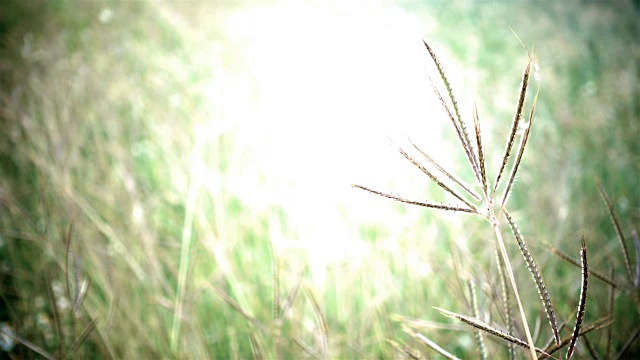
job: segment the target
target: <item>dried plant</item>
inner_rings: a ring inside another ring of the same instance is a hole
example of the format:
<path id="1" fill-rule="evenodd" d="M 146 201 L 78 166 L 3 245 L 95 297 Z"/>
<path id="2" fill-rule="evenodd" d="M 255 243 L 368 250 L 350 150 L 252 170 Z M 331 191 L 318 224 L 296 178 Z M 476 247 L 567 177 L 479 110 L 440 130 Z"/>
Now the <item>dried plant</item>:
<path id="1" fill-rule="evenodd" d="M 620 249 L 622 261 L 624 265 L 626 282 L 616 279 L 613 266 L 608 264 L 609 269 L 607 274 L 592 268 L 587 268 L 586 249 L 584 242 L 580 260 L 576 260 L 553 246 L 546 244 L 547 249 L 553 254 L 570 264 L 582 269 L 583 276 L 581 294 L 574 335 L 578 332 L 583 316 L 587 287 L 587 276 L 592 275 L 609 287 L 607 306 L 607 312 L 611 322 L 615 320 L 614 305 L 618 296 L 626 297 L 636 304 L 635 312 L 640 314 L 640 300 L 638 296 L 640 274 L 638 270 L 640 266 L 640 247 L 637 232 L 635 228 L 630 231 L 636 253 L 635 260 L 635 271 L 631 271 L 631 256 L 620 220 L 615 211 L 609 196 L 600 182 L 596 180 L 596 186 L 602 198 L 614 228 Z M 616 355 L 612 351 L 612 328 L 607 329 L 604 339 L 604 347 L 603 354 L 599 354 L 597 347 L 590 350 L 596 357 L 619 359 L 629 357 L 627 353 L 632 345 L 640 334 L 640 326 L 636 325 L 625 340 L 623 345 Z"/>
<path id="2" fill-rule="evenodd" d="M 587 278 L 588 274 L 586 254 L 586 246 L 584 242 L 581 250 L 583 279 L 583 285 L 580 298 L 580 308 L 573 336 L 566 344 L 561 340 L 551 299 L 538 266 L 514 220 L 507 210 L 506 206 L 530 136 L 534 120 L 539 88 L 536 92 L 525 123 L 525 109 L 530 76 L 539 69 L 530 52 L 528 61 L 523 71 L 521 84 L 519 88 L 516 106 L 505 148 L 493 184 L 487 176 L 486 154 L 482 141 L 481 124 L 477 107 L 473 106 L 473 121 L 475 133 L 475 143 L 471 141 L 466 125 L 460 114 L 459 106 L 442 65 L 431 46 L 422 41 L 435 66 L 446 91 L 446 97 L 429 75 L 429 79 L 436 95 L 454 129 L 477 183 L 475 188 L 480 189 L 480 196 L 473 186 L 469 186 L 447 171 L 434 159 L 412 142 L 410 143 L 426 160 L 431 166 L 425 166 L 401 147 L 397 147 L 398 152 L 413 165 L 425 174 L 442 189 L 454 197 L 458 203 L 444 204 L 428 201 L 417 201 L 354 184 L 353 187 L 404 203 L 442 210 L 473 214 L 484 218 L 489 224 L 494 232 L 497 246 L 499 280 L 502 285 L 502 315 L 506 320 L 508 331 L 504 332 L 480 320 L 477 310 L 470 317 L 439 309 L 444 314 L 477 328 L 477 341 L 482 357 L 486 356 L 481 334 L 484 333 L 507 340 L 510 350 L 510 357 L 514 359 L 513 344 L 529 349 L 532 360 L 537 358 L 536 352 L 550 356 L 546 351 L 536 347 L 528 323 L 511 264 L 502 235 L 500 223 L 503 213 L 512 232 L 536 287 L 553 335 L 554 351 L 569 345 L 568 358 L 574 351 L 576 342 L 581 334 L 580 330 L 585 311 Z M 516 337 L 515 326 L 509 305 L 511 293 L 515 298 L 526 339 L 522 340 Z M 420 334 L 420 340 L 442 354 L 443 350 L 429 340 Z M 477 307 L 473 286 L 470 285 L 473 307 Z M 511 287 L 510 291 L 506 287 L 507 278 Z M 413 338 L 418 336 L 416 332 L 410 331 Z M 510 161 L 515 148 L 515 159 Z M 525 129 L 522 133 L 518 131 L 523 125 Z"/>

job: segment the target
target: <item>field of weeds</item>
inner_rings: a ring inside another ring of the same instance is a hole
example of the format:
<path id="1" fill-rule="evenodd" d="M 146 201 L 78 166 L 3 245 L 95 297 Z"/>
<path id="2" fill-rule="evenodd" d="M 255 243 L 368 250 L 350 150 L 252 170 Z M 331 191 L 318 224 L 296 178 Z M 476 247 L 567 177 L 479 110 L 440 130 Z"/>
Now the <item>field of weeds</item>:
<path id="1" fill-rule="evenodd" d="M 0 14 L 0 352 L 2 358 L 364 358 L 518 358 L 550 355 L 556 358 L 628 358 L 638 354 L 640 255 L 636 229 L 640 221 L 640 31 L 638 2 L 390 2 L 295 5 L 288 2 L 6 1 Z"/>

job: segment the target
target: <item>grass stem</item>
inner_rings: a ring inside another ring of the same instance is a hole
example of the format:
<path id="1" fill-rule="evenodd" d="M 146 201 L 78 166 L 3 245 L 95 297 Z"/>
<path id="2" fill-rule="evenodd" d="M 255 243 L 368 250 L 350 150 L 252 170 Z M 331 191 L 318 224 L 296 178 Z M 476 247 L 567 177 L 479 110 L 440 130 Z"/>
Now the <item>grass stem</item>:
<path id="1" fill-rule="evenodd" d="M 537 359 L 535 348 L 526 317 L 517 287 L 511 264 L 504 243 L 504 241 L 500 232 L 499 225 L 497 221 L 495 221 L 495 217 L 493 217 L 492 226 L 494 230 L 505 265 L 516 299 L 519 309 L 528 344 L 529 344 L 529 348 L 532 359 Z"/>

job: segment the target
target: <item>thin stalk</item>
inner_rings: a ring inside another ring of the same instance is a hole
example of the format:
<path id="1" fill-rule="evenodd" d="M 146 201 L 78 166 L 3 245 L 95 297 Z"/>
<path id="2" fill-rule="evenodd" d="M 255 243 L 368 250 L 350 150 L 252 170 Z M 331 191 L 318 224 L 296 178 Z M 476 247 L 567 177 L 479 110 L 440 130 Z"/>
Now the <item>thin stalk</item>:
<path id="1" fill-rule="evenodd" d="M 178 341 L 180 337 L 180 326 L 183 310 L 188 273 L 190 266 L 191 259 L 192 237 L 194 218 L 198 194 L 200 187 L 202 175 L 200 177 L 201 168 L 200 149 L 203 142 L 198 139 L 194 147 L 191 160 L 190 178 L 190 183 L 185 204 L 185 216 L 183 224 L 181 243 L 181 251 L 179 267 L 178 286 L 174 309 L 170 341 L 170 347 L 173 353 L 178 351 Z"/>
<path id="2" fill-rule="evenodd" d="M 480 314 L 478 304 L 477 294 L 473 280 L 468 280 L 468 286 L 471 297 L 471 305 L 472 313 L 474 318 L 480 319 Z M 482 335 L 482 331 L 478 329 L 475 332 L 476 341 L 479 349 L 480 356 L 482 360 L 486 360 L 488 358 L 487 351 Z"/>
<path id="3" fill-rule="evenodd" d="M 389 194 L 388 194 L 362 186 L 354 184 L 352 184 L 352 187 L 367 191 L 374 194 L 391 199 L 401 202 L 409 204 L 432 208 L 443 210 L 456 211 L 478 214 L 477 209 L 465 208 L 457 206 L 447 205 L 431 202 L 425 202 L 415 201 Z"/>
<path id="4" fill-rule="evenodd" d="M 494 216 L 492 216 L 492 226 L 494 230 L 505 265 L 516 299 L 518 305 L 530 352 L 531 359 L 537 359 L 535 348 L 526 317 L 517 287 L 511 264 L 504 243 L 504 241 L 500 232 L 499 225 Z"/>
<path id="5" fill-rule="evenodd" d="M 501 177 L 505 168 L 513 146 L 524 106 L 530 71 L 531 61 L 529 61 L 525 69 L 523 74 L 521 88 L 516 110 L 514 117 L 510 134 L 498 173 L 495 182 L 493 192 L 496 192 L 500 184 Z"/>
<path id="6" fill-rule="evenodd" d="M 604 201 L 610 216 L 612 222 L 615 228 L 617 235 L 623 254 L 623 258 L 628 278 L 631 284 L 634 284 L 634 278 L 630 259 L 629 252 L 619 219 L 615 213 L 613 206 L 606 192 L 598 180 L 596 183 L 598 189 Z"/>
<path id="7" fill-rule="evenodd" d="M 513 317 L 510 305 L 510 296 L 507 287 L 507 282 L 504 269 L 505 267 L 504 263 L 501 259 L 500 254 L 498 247 L 496 247 L 495 254 L 497 265 L 502 299 L 506 325 L 507 325 L 507 331 L 510 335 L 514 335 L 514 330 Z M 515 359 L 515 348 L 512 342 L 508 342 L 508 347 L 509 359 L 511 360 Z"/>
<path id="8" fill-rule="evenodd" d="M 481 200 L 480 196 L 473 191 L 470 186 L 464 183 L 454 175 L 447 171 L 441 166 L 437 162 L 421 149 L 410 140 L 409 141 L 413 146 L 413 147 L 421 153 L 429 163 L 431 163 L 435 168 L 461 187 L 469 194 L 479 201 Z"/>
<path id="9" fill-rule="evenodd" d="M 440 187 L 461 201 L 470 208 L 475 210 L 475 206 L 465 199 L 455 191 L 448 186 L 444 183 L 437 177 L 418 162 L 401 148 L 398 148 L 398 150 L 403 157 L 404 157 L 425 174 L 434 182 Z"/>
<path id="10" fill-rule="evenodd" d="M 433 61 L 444 84 L 454 108 L 455 115 L 452 113 L 447 104 L 432 80 L 431 80 L 433 88 L 450 118 L 452 122 L 474 172 L 479 182 L 481 182 L 480 170 L 478 164 L 478 160 L 472 150 L 471 143 L 465 124 L 462 120 L 456 99 L 455 98 L 450 84 L 446 76 L 443 68 L 440 62 L 437 58 L 432 48 L 423 39 L 423 42 Z"/>
<path id="11" fill-rule="evenodd" d="M 436 351 L 441 355 L 450 360 L 460 360 L 456 356 L 448 352 L 434 342 L 423 335 L 411 329 L 407 330 L 404 330 L 412 336 L 417 339 L 421 341 L 425 344 L 432 349 Z"/>

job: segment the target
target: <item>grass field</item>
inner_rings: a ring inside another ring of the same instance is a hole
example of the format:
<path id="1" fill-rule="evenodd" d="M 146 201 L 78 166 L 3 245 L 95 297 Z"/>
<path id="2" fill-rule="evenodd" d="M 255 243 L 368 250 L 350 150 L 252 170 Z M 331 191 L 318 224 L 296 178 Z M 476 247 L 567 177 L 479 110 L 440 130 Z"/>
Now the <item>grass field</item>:
<path id="1" fill-rule="evenodd" d="M 0 322 L 14 333 L 1 358 L 64 357 L 95 358 L 400 358 L 441 356 L 419 336 L 426 337 L 461 359 L 481 356 L 473 328 L 442 315 L 435 307 L 478 318 L 506 331 L 492 228 L 477 217 L 402 204 L 352 188 L 354 183 L 421 201 L 457 202 L 395 151 L 393 144 L 408 146 L 407 137 L 468 183 L 476 179 L 427 76 L 440 80 L 421 39 L 436 51 L 458 100 L 461 116 L 473 130 L 472 109 L 477 104 L 490 179 L 495 180 L 518 98 L 522 71 L 533 53 L 537 67 L 526 100 L 526 115 L 539 85 L 535 123 L 508 206 L 545 279 L 564 339 L 572 334 L 581 288 L 580 268 L 553 254 L 547 244 L 579 260 L 580 240 L 584 234 L 591 267 L 584 328 L 610 315 L 611 324 L 578 339 L 575 357 L 632 357 L 639 353 L 640 310 L 635 270 L 640 257 L 632 235 L 640 220 L 640 31 L 638 2 L 485 2 L 391 1 L 296 5 L 290 2 L 5 1 L 0 18 Z M 552 334 L 529 272 L 506 223 L 502 229 L 535 345 L 542 348 Z M 507 341 L 482 335 L 490 358 L 507 358 Z M 598 178 L 620 223 L 624 248 L 596 184 Z M 514 301 L 515 337 L 527 340 Z M 474 316 L 469 281 L 476 285 L 478 313 Z M 515 357 L 526 357 L 529 350 L 517 347 Z"/>

